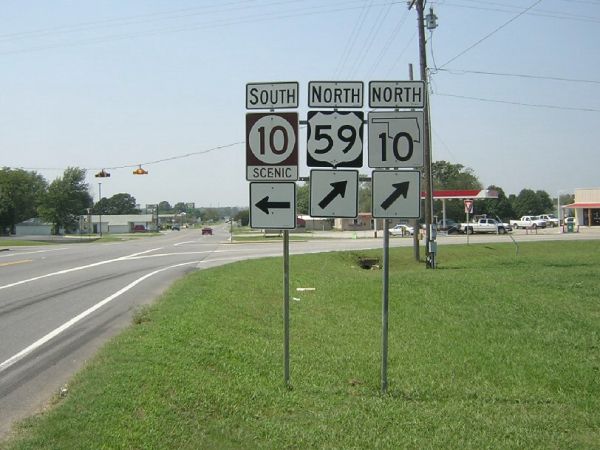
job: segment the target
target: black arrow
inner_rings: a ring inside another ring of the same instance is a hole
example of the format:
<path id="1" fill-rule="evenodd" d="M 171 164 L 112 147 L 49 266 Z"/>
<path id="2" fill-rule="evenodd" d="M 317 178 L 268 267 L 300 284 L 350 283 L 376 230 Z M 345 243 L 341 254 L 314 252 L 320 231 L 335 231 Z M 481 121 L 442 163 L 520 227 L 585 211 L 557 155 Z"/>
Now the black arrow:
<path id="1" fill-rule="evenodd" d="M 257 207 L 267 214 L 269 214 L 269 208 L 276 209 L 290 209 L 290 202 L 269 202 L 269 196 L 266 196 L 256 204 Z"/>
<path id="2" fill-rule="evenodd" d="M 337 196 L 345 197 L 347 183 L 347 179 L 346 181 L 342 181 L 331 183 L 332 191 L 324 198 L 318 204 L 321 209 L 325 209 Z"/>
<path id="3" fill-rule="evenodd" d="M 392 193 L 380 206 L 385 210 L 386 210 L 402 195 L 406 200 L 407 196 L 410 182 L 403 182 L 399 183 L 396 183 L 392 185 L 395 189 Z"/>

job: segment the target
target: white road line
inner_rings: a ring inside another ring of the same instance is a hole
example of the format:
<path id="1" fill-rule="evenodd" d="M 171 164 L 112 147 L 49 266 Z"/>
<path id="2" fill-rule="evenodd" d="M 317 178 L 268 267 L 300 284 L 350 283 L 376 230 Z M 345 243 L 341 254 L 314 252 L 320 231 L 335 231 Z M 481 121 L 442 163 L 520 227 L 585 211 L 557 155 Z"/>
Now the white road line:
<path id="1" fill-rule="evenodd" d="M 12 283 L 6 285 L 0 286 L 0 290 L 35 281 L 46 278 L 64 274 L 82 270 L 107 264 L 114 262 L 126 260 L 132 258 L 138 257 L 143 254 L 158 250 L 162 248 L 157 248 L 113 259 L 76 267 L 46 274 L 40 276 L 27 279 Z"/>
<path id="2" fill-rule="evenodd" d="M 169 269 L 192 264 L 198 264 L 202 261 L 193 261 L 191 262 L 181 263 L 158 269 L 143 276 L 135 280 L 126 286 L 68 321 L 36 341 L 32 344 L 10 358 L 0 364 L 0 373 L 16 363 L 28 355 L 66 330 L 82 320 L 100 308 L 126 292 L 151 276 Z"/>
<path id="3" fill-rule="evenodd" d="M 50 252 L 67 250 L 66 246 L 65 248 L 57 248 L 41 250 L 34 251 L 18 252 L 18 251 L 14 253 L 8 253 L 0 255 L 1 258 L 12 257 L 24 255 L 28 255 L 33 254 Z"/>

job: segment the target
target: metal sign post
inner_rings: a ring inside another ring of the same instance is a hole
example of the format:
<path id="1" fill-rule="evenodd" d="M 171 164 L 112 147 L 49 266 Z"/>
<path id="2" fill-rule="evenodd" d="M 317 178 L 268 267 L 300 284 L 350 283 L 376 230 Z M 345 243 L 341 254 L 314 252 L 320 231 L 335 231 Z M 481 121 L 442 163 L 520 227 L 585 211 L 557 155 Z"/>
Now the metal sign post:
<path id="1" fill-rule="evenodd" d="M 382 312 L 382 353 L 381 376 L 381 394 L 387 394 L 387 370 L 388 348 L 388 320 L 389 298 L 389 224 L 389 220 L 384 218 L 383 225 L 383 279 L 383 289 Z"/>
<path id="2" fill-rule="evenodd" d="M 289 307 L 290 296 L 289 281 L 290 268 L 289 267 L 289 231 L 284 229 L 283 236 L 283 254 L 284 276 L 283 284 L 284 292 L 284 303 L 283 307 L 284 317 L 284 380 L 286 387 L 290 388 L 290 368 L 289 355 L 290 327 L 289 318 L 290 314 Z"/>

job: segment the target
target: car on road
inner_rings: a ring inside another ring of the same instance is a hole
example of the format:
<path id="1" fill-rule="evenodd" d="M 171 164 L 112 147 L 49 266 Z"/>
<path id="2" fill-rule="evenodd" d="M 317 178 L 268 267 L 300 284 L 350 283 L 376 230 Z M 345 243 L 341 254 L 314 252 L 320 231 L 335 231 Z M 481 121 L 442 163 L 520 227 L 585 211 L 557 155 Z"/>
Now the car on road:
<path id="1" fill-rule="evenodd" d="M 414 233 L 414 228 L 411 226 L 404 224 L 398 224 L 393 227 L 389 229 L 388 230 L 389 235 L 392 236 L 404 236 L 413 235 Z"/>
<path id="2" fill-rule="evenodd" d="M 212 235 L 213 233 L 213 229 L 210 227 L 203 227 L 202 230 L 202 235 Z"/>

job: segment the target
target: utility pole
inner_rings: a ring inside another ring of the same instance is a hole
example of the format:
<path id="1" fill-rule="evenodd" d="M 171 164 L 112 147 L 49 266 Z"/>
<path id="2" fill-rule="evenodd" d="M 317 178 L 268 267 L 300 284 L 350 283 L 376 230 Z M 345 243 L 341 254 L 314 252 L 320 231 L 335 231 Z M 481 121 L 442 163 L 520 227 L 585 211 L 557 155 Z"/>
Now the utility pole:
<path id="1" fill-rule="evenodd" d="M 424 82 L 425 98 L 425 104 L 423 130 L 424 160 L 424 171 L 423 169 L 425 192 L 426 190 L 425 205 L 426 248 L 426 263 L 428 268 L 435 268 L 435 247 L 434 236 L 432 236 L 433 200 L 432 163 L 430 140 L 430 117 L 429 110 L 430 108 L 426 52 L 425 29 L 425 21 L 424 14 L 425 0 L 411 0 L 409 3 L 409 9 L 416 5 L 418 20 L 419 48 L 421 80 Z"/>

